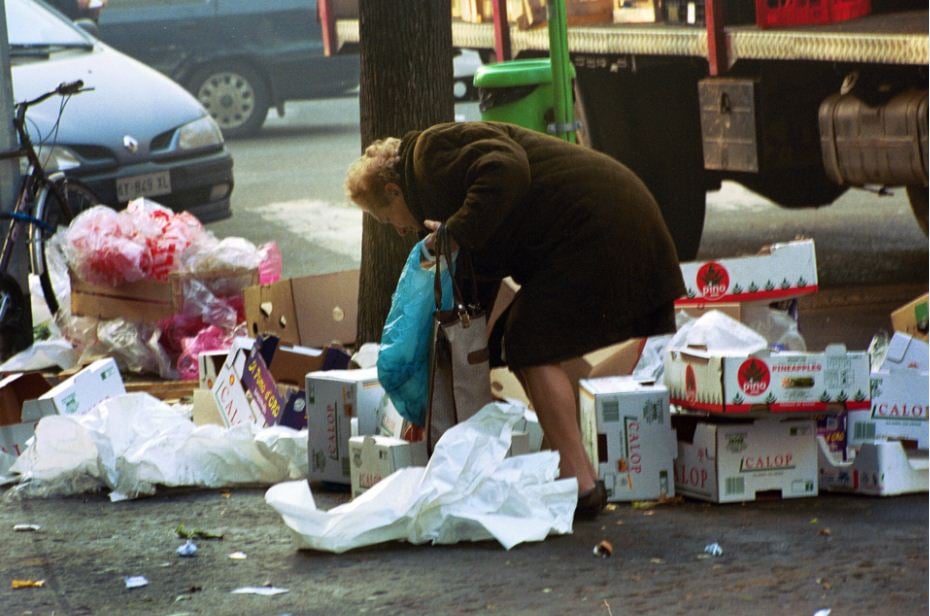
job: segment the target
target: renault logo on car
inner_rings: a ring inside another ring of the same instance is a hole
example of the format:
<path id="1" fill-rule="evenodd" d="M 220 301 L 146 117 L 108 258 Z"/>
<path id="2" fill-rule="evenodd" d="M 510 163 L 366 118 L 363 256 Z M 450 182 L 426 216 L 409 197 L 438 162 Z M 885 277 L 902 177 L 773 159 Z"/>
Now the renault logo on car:
<path id="1" fill-rule="evenodd" d="M 135 138 L 130 135 L 125 135 L 123 138 L 123 144 L 126 149 L 129 153 L 134 154 L 138 151 L 139 147 L 139 142 Z"/>

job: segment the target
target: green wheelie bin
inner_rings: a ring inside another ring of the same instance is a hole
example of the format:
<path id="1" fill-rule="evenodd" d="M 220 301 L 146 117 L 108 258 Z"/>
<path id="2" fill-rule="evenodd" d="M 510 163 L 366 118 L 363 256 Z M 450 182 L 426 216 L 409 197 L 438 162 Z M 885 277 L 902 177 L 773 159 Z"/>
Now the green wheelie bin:
<path id="1" fill-rule="evenodd" d="M 511 123 L 545 133 L 549 133 L 548 126 L 554 122 L 554 95 L 550 58 L 532 59 L 516 60 L 485 65 L 476 70 L 474 84 L 478 89 L 480 101 L 479 106 L 482 120 Z M 570 76 L 575 77 L 573 68 Z"/>

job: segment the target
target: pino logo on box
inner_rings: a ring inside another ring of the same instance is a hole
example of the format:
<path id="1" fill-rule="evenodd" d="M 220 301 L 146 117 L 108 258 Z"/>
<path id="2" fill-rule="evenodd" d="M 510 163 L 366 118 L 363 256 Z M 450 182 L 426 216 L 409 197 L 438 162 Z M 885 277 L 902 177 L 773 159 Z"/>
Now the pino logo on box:
<path id="1" fill-rule="evenodd" d="M 696 389 L 697 391 L 695 374 L 691 365 L 690 364 L 686 366 L 685 377 L 685 393 L 687 402 L 691 403 L 695 403 L 697 399 Z"/>
<path id="2" fill-rule="evenodd" d="M 748 395 L 755 396 L 762 394 L 768 389 L 771 379 L 770 371 L 766 363 L 757 358 L 749 358 L 741 364 L 738 370 L 737 375 L 738 384 L 741 390 Z"/>
<path id="3" fill-rule="evenodd" d="M 706 263 L 698 269 L 696 283 L 698 288 L 702 296 L 706 299 L 711 300 L 718 299 L 726 295 L 729 285 L 729 275 L 725 267 L 719 263 L 711 261 Z"/>

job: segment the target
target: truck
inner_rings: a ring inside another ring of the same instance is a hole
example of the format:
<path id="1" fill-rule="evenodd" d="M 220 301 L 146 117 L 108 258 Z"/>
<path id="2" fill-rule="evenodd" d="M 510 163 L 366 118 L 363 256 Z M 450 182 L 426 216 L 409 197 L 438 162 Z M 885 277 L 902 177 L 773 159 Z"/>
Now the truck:
<path id="1" fill-rule="evenodd" d="M 926 0 L 657 0 L 645 3 L 623 0 L 567 0 L 569 54 L 575 71 L 575 105 L 580 141 L 621 161 L 644 180 L 658 201 L 682 260 L 694 258 L 700 245 L 708 191 L 719 189 L 723 180 L 732 180 L 786 208 L 827 206 L 852 186 L 874 192 L 877 199 L 894 187 L 905 187 L 918 225 L 927 233 L 928 210 L 927 139 L 928 15 Z M 547 56 L 549 40 L 544 21 L 545 0 L 462 0 L 453 4 L 453 46 L 477 49 L 498 60 Z M 357 3 L 319 0 L 324 42 L 333 54 L 359 43 Z M 645 4 L 645 23 L 629 23 L 623 11 Z M 508 8 L 522 14 L 506 16 Z"/>

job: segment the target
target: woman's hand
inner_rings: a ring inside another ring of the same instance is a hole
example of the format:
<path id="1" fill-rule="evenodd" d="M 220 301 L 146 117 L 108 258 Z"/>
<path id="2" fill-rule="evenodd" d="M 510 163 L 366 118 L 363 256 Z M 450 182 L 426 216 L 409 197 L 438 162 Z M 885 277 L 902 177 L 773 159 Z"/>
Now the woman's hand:
<path id="1" fill-rule="evenodd" d="M 424 220 L 423 225 L 430 232 L 425 239 L 425 245 L 430 251 L 435 252 L 435 246 L 437 239 L 437 232 L 441 225 L 440 221 L 428 220 Z M 453 253 L 457 251 L 459 247 L 450 234 L 448 237 L 450 253 Z"/>

